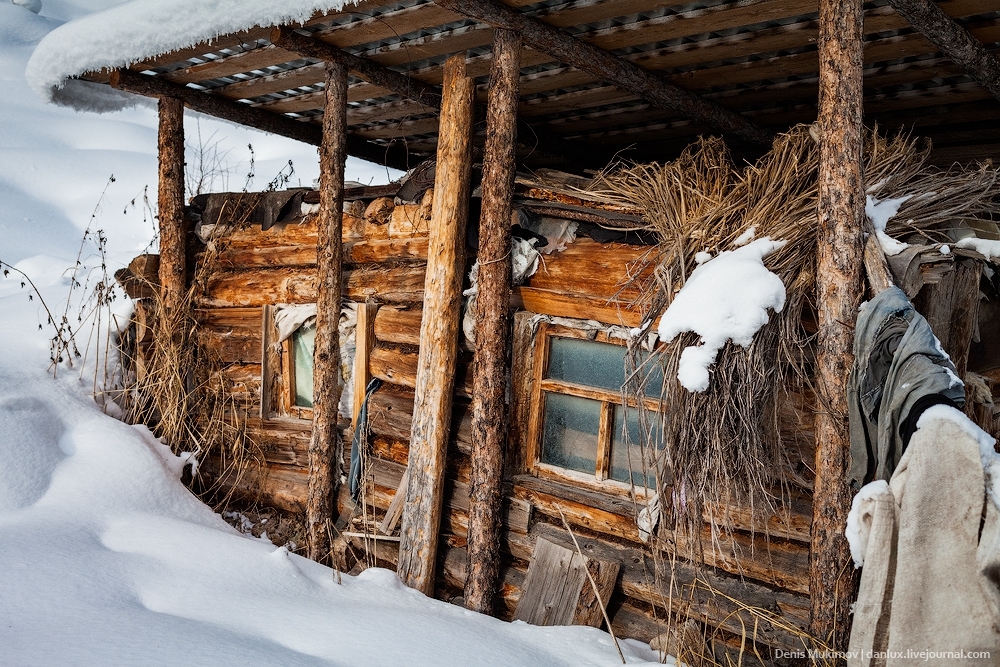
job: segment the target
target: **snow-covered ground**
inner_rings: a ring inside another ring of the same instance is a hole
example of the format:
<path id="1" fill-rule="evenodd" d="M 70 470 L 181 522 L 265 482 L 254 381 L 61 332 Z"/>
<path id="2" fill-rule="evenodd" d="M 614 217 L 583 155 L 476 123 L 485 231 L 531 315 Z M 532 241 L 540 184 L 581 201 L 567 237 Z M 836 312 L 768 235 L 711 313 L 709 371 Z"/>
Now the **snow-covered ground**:
<path id="1" fill-rule="evenodd" d="M 56 380 L 47 371 L 51 330 L 40 299 L 14 270 L 0 284 L 0 667 L 304 665 L 503 665 L 572 666 L 621 664 L 609 635 L 592 628 L 544 628 L 503 622 L 431 599 L 401 586 L 393 573 L 375 569 L 337 583 L 331 571 L 263 540 L 240 534 L 191 495 L 178 480 L 168 452 L 145 431 L 105 416 L 92 399 L 93 373 L 62 368 Z M 0 0 L 0 257 L 32 278 L 45 302 L 61 314 L 82 235 L 100 201 L 92 230 L 104 229 L 112 257 L 111 270 L 147 245 L 153 228 L 148 211 L 144 218 L 141 196 L 147 186 L 155 193 L 155 112 L 146 104 L 104 116 L 79 113 L 41 103 L 28 89 L 22 70 L 34 44 L 60 22 L 115 3 L 104 0 L 43 0 L 41 16 Z M 310 184 L 317 172 L 313 148 L 203 119 L 202 136 L 217 134 L 233 168 L 229 186 L 240 189 L 247 166 L 244 145 L 254 143 L 259 188 L 290 158 L 302 183 Z M 384 182 L 384 170 L 349 162 L 349 179 Z M 656 659 L 644 644 L 624 642 L 629 665 Z M 79 278 L 100 268 L 100 258 L 88 241 Z M 129 306 L 120 299 L 113 308 L 126 317 Z"/>

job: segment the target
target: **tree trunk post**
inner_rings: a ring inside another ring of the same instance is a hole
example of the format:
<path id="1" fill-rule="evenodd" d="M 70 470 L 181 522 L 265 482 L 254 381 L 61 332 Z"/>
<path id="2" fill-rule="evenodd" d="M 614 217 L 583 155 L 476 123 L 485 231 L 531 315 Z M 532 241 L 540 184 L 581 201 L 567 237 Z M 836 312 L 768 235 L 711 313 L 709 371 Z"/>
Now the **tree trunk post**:
<path id="1" fill-rule="evenodd" d="M 472 410 L 472 461 L 468 541 L 468 575 L 465 587 L 465 603 L 468 609 L 487 614 L 493 614 L 499 582 L 503 468 L 507 435 L 506 382 L 509 370 L 511 271 L 511 221 L 515 166 L 519 77 L 522 42 L 519 32 L 498 28 L 494 33 L 493 56 L 487 105 L 486 143 L 484 150 L 481 217 L 479 226 L 478 271 L 478 292 L 476 304 L 476 344 Z"/>
<path id="2" fill-rule="evenodd" d="M 308 557 L 318 561 L 327 560 L 330 549 L 330 535 L 337 485 L 340 477 L 341 449 L 338 428 L 338 408 L 341 395 L 339 326 L 341 307 L 343 269 L 342 231 L 346 141 L 347 72 L 343 65 L 330 63 L 326 67 L 326 100 L 322 125 L 323 134 L 320 146 L 320 208 L 318 225 L 317 254 L 318 287 L 313 377 L 313 416 L 312 433 L 308 453 L 308 490 L 306 512 Z"/>
<path id="3" fill-rule="evenodd" d="M 408 479 L 402 521 L 398 574 L 404 583 L 430 596 L 434 592 L 437 547 L 442 513 L 446 450 L 449 437 L 461 311 L 461 293 L 465 254 L 464 247 L 470 189 L 474 111 L 474 82 L 466 76 L 465 53 L 459 53 L 445 63 L 435 184 L 426 274 L 408 468 Z"/>
<path id="4" fill-rule="evenodd" d="M 811 634 L 838 649 L 844 649 L 849 635 L 849 609 L 855 595 L 848 543 L 843 533 L 852 498 L 847 476 L 850 450 L 846 385 L 853 363 L 854 322 L 863 294 L 863 228 L 865 201 L 862 167 L 863 129 L 862 119 L 863 15 L 861 0 L 821 0 L 819 48 L 820 74 L 819 110 L 820 150 L 818 214 L 817 293 L 819 325 L 817 359 L 818 409 L 815 428 L 816 458 L 810 568 Z"/>
<path id="5" fill-rule="evenodd" d="M 158 104 L 158 213 L 160 258 L 159 273 L 162 320 L 163 324 L 175 323 L 185 302 L 186 290 L 186 228 L 184 210 L 185 183 L 184 164 L 185 143 L 183 121 L 184 105 L 181 100 L 170 97 L 160 97 Z M 172 327 L 172 335 L 183 335 L 183 327 Z"/>

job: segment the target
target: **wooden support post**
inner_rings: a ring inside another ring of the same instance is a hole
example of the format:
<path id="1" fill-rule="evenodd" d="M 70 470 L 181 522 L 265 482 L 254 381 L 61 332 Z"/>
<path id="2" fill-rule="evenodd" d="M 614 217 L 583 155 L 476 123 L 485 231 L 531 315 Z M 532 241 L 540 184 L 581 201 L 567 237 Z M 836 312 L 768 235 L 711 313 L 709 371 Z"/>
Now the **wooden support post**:
<path id="1" fill-rule="evenodd" d="M 520 33 L 498 28 L 494 33 L 493 56 L 487 105 L 486 143 L 484 150 L 481 215 L 479 229 L 478 268 L 478 292 L 476 304 L 476 342 L 472 410 L 473 441 L 468 542 L 469 569 L 464 591 L 467 609 L 489 614 L 493 613 L 499 585 L 503 466 L 507 432 L 506 385 L 509 369 L 511 270 L 511 221 L 514 181 L 520 59 L 522 44 Z"/>
<path id="2" fill-rule="evenodd" d="M 353 391 L 352 422 L 354 430 L 358 428 L 358 420 L 360 412 L 365 400 L 366 389 L 372 377 L 369 365 L 370 354 L 375 344 L 375 337 L 374 324 L 378 309 L 378 304 L 370 302 L 357 303 L 355 335 L 356 347 L 353 374 Z"/>
<path id="3" fill-rule="evenodd" d="M 908 22 L 985 88 L 1000 101 L 1000 61 L 978 40 L 974 37 L 962 26 L 949 17 L 941 7 L 933 0 L 889 0 L 889 4 Z"/>
<path id="4" fill-rule="evenodd" d="M 863 230 L 865 199 L 862 168 L 863 133 L 862 116 L 863 15 L 862 0 L 820 0 L 820 31 L 819 42 L 820 80 L 819 105 L 820 157 L 819 169 L 817 291 L 819 325 L 817 359 L 817 383 L 819 407 L 815 424 L 816 458 L 810 567 L 811 633 L 839 649 L 845 649 L 849 630 L 849 611 L 854 592 L 849 550 L 844 530 L 852 499 L 847 477 L 850 450 L 846 385 L 853 363 L 853 340 L 855 316 L 863 294 Z"/>
<path id="5" fill-rule="evenodd" d="M 323 122 L 323 135 L 320 147 L 320 210 L 318 222 L 317 255 L 318 288 L 313 378 L 313 416 L 312 435 L 308 452 L 309 478 L 306 512 L 308 558 L 324 562 L 329 556 L 331 527 L 342 455 L 337 426 L 341 392 L 340 379 L 339 324 L 341 307 L 343 267 L 342 230 L 346 143 L 347 71 L 341 64 L 328 64 L 326 71 L 326 101 Z"/>
<path id="6" fill-rule="evenodd" d="M 186 226 L 184 211 L 184 133 L 183 120 L 184 104 L 179 98 L 161 97 L 158 104 L 158 212 L 160 256 L 159 263 L 159 278 L 162 315 L 161 320 L 165 326 L 171 327 L 171 333 L 177 335 L 183 334 L 177 320 L 185 300 L 186 288 Z"/>
<path id="7" fill-rule="evenodd" d="M 433 595 L 437 548 L 443 500 L 446 449 L 449 435 L 461 312 L 461 290 L 464 267 L 464 247 L 470 189 L 473 126 L 474 82 L 466 74 L 464 52 L 447 60 L 445 65 L 436 172 L 423 312 L 408 465 L 408 481 L 402 520 L 400 559 L 397 572 L 404 583 L 429 595 Z"/>

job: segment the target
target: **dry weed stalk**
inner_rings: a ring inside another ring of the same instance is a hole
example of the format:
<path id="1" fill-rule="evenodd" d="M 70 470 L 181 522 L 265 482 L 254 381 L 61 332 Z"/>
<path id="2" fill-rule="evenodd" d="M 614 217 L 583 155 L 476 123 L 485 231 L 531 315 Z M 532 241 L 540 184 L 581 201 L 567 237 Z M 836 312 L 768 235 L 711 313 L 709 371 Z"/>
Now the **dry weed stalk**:
<path id="1" fill-rule="evenodd" d="M 243 227 L 260 198 L 259 194 L 242 193 L 229 198 L 219 215 L 219 221 L 197 263 L 193 279 L 180 309 L 166 309 L 162 303 L 158 286 L 149 283 L 151 319 L 153 323 L 152 342 L 144 348 L 134 343 L 134 349 L 126 349 L 129 369 L 124 393 L 124 419 L 130 423 L 145 423 L 176 452 L 191 450 L 199 461 L 211 460 L 219 465 L 211 484 L 205 485 L 203 477 L 199 485 L 202 496 L 216 499 L 218 507 L 225 507 L 245 475 L 253 469 L 258 473 L 265 471 L 261 449 L 248 430 L 249 405 L 240 399 L 235 382 L 227 375 L 224 363 L 205 343 L 193 312 L 201 296 L 207 292 L 209 279 L 219 268 L 219 258 L 230 234 Z"/>

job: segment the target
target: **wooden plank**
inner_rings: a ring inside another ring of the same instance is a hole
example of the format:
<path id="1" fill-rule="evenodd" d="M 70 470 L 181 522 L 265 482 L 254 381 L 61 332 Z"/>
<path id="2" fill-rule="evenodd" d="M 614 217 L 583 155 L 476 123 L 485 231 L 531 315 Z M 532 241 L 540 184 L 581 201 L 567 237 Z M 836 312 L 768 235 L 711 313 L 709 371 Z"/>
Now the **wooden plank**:
<path id="1" fill-rule="evenodd" d="M 982 266 L 981 261 L 966 259 L 956 262 L 955 269 L 938 283 L 925 285 L 915 300 L 942 346 L 955 364 L 959 378 L 964 377 L 967 367 L 972 336 L 978 321 L 979 288 Z"/>
<path id="2" fill-rule="evenodd" d="M 524 590 L 515 612 L 515 619 L 535 625 L 586 625 L 598 628 L 603 621 L 601 606 L 610 600 L 620 566 L 616 561 L 604 560 L 582 555 L 574 549 L 541 537 L 537 541 L 531 564 L 524 582 Z M 596 598 L 587 575 L 588 569 L 598 587 Z"/>
<path id="3" fill-rule="evenodd" d="M 444 83 L 434 191 L 433 219 L 431 226 L 420 348 L 416 376 L 414 419 L 410 440 L 409 480 L 402 519 L 399 574 L 404 583 L 429 595 L 433 595 L 439 526 L 441 518 L 444 470 L 452 403 L 461 312 L 461 290 L 464 265 L 464 241 L 471 177 L 474 86 L 473 80 L 465 76 L 465 58 L 461 55 L 448 59 Z"/>
<path id="4" fill-rule="evenodd" d="M 377 304 L 372 302 L 357 303 L 356 314 L 355 340 L 356 344 L 353 377 L 353 390 L 352 423 L 356 429 L 360 426 L 358 420 L 361 409 L 366 397 L 366 389 L 372 377 L 369 364 L 370 354 L 375 344 L 375 331 L 374 326 L 379 308 Z"/>

